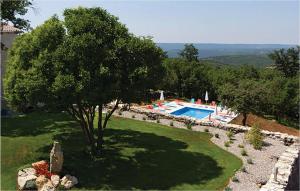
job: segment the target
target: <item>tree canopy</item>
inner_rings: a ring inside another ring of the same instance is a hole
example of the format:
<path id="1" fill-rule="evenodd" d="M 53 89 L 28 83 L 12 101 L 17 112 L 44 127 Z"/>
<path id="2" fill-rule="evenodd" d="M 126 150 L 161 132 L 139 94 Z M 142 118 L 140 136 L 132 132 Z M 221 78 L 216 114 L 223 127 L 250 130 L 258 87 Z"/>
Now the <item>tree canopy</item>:
<path id="1" fill-rule="evenodd" d="M 244 116 L 244 122 L 246 125 L 247 115 L 251 113 L 257 114 L 263 116 L 274 116 L 278 121 L 288 125 L 297 126 L 299 114 L 298 110 L 299 96 L 299 74 L 292 77 L 286 77 L 283 72 L 276 69 L 268 68 L 258 68 L 250 65 L 236 66 L 226 66 L 214 65 L 210 62 L 202 60 L 196 62 L 181 58 L 174 58 L 170 59 L 166 59 L 163 65 L 166 73 L 160 88 L 166 90 L 171 93 L 175 93 L 180 98 L 198 98 L 203 99 L 206 91 L 208 91 L 210 101 L 214 100 L 223 105 L 228 107 Z"/>
<path id="2" fill-rule="evenodd" d="M 244 79 L 246 80 L 241 80 L 237 85 L 231 84 L 226 83 L 220 87 L 218 92 L 219 94 L 219 99 L 221 100 L 222 104 L 243 115 L 243 124 L 245 127 L 247 118 L 247 114 L 252 113 L 256 113 L 260 114 L 261 108 L 259 107 L 262 107 L 266 97 L 265 89 L 261 83 L 257 81 L 249 79 Z"/>
<path id="3" fill-rule="evenodd" d="M 11 22 L 15 27 L 20 29 L 23 30 L 28 30 L 30 26 L 29 21 L 18 16 L 22 16 L 26 14 L 28 10 L 28 8 L 32 5 L 31 0 L 2 0 L 0 1 L 1 5 L 1 23 L 6 23 Z"/>
<path id="4" fill-rule="evenodd" d="M 127 28 L 119 22 L 117 18 L 100 8 L 80 8 L 74 9 L 65 9 L 64 14 L 64 21 L 60 21 L 56 15 L 29 33 L 23 34 L 17 38 L 9 54 L 8 68 L 5 83 L 5 93 L 11 106 L 21 110 L 29 106 L 36 106 L 40 103 L 46 104 L 47 109 L 65 110 L 79 122 L 89 144 L 93 151 L 100 150 L 103 144 L 103 134 L 108 120 L 120 102 L 127 103 L 134 101 L 141 101 L 145 96 L 145 91 L 156 86 L 162 71 L 161 63 L 164 58 L 164 53 L 150 38 L 136 37 L 128 32 Z M 97 131 L 94 130 L 93 122 L 97 111 L 101 117 L 105 106 L 115 100 L 115 104 L 106 114 L 103 119 L 99 116 L 97 126 Z"/>
<path id="5" fill-rule="evenodd" d="M 198 61 L 198 49 L 192 44 L 186 44 L 185 43 L 184 48 L 179 54 L 180 56 L 188 61 Z"/>
<path id="6" fill-rule="evenodd" d="M 295 48 L 290 48 L 286 50 L 285 49 L 275 50 L 273 53 L 269 54 L 269 57 L 274 60 L 276 69 L 284 73 L 285 77 L 294 77 L 299 71 L 299 61 L 300 47 L 298 46 Z"/>

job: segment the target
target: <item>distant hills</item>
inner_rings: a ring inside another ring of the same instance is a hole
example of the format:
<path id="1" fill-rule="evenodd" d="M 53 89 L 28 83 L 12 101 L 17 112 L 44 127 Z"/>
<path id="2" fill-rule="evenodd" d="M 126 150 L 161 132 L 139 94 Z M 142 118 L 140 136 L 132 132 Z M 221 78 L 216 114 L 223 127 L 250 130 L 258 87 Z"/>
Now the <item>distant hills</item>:
<path id="1" fill-rule="evenodd" d="M 292 45 L 270 44 L 229 44 L 197 43 L 193 43 L 193 44 L 199 51 L 199 57 L 201 58 L 205 58 L 218 56 L 231 55 L 246 55 L 267 54 L 271 52 L 276 49 L 279 49 L 284 48 L 284 49 L 296 46 L 297 45 Z M 165 51 L 166 51 L 169 57 L 177 57 L 179 52 L 184 48 L 184 43 L 157 43 L 157 45 L 163 49 Z"/>
<path id="2" fill-rule="evenodd" d="M 273 60 L 270 59 L 267 54 L 263 54 L 259 55 L 258 54 L 254 55 L 250 54 L 248 55 L 234 55 L 218 56 L 206 58 L 202 58 L 202 60 L 207 60 L 214 61 L 212 62 L 218 64 L 233 65 L 237 66 L 239 65 L 243 65 L 245 64 L 254 66 L 259 67 L 265 67 L 270 65 L 273 64 Z"/>
<path id="3" fill-rule="evenodd" d="M 236 65 L 247 64 L 262 67 L 264 67 L 273 63 L 271 59 L 266 55 L 277 49 L 282 49 L 280 48 L 286 49 L 291 47 L 295 47 L 296 45 L 271 44 L 225 44 L 203 43 L 192 43 L 199 51 L 199 58 L 204 60 L 208 60 L 213 61 L 219 64 L 223 64 Z M 163 49 L 167 54 L 170 58 L 178 57 L 178 53 L 184 48 L 184 43 L 157 43 L 157 45 Z"/>

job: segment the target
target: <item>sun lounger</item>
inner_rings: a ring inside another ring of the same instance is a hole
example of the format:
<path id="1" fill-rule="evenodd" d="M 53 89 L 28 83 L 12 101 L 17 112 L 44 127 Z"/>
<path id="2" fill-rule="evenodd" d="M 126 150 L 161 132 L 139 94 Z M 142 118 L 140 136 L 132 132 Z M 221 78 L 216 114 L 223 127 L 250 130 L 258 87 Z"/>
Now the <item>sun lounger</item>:
<path id="1" fill-rule="evenodd" d="M 147 109 L 153 109 L 153 106 L 151 105 L 147 105 Z"/>
<path id="2" fill-rule="evenodd" d="M 201 99 L 198 99 L 196 103 L 197 104 L 202 104 L 202 103 Z"/>

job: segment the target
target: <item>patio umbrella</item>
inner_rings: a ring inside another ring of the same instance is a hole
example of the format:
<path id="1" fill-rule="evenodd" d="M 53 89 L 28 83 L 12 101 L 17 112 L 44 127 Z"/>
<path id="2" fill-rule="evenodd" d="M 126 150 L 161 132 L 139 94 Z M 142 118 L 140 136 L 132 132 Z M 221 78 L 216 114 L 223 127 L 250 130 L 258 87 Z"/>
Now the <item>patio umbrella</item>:
<path id="1" fill-rule="evenodd" d="M 206 90 L 205 98 L 206 104 L 209 99 L 208 96 L 208 92 Z"/>
<path id="2" fill-rule="evenodd" d="M 160 100 L 163 101 L 164 99 L 163 91 L 161 91 L 160 94 Z"/>

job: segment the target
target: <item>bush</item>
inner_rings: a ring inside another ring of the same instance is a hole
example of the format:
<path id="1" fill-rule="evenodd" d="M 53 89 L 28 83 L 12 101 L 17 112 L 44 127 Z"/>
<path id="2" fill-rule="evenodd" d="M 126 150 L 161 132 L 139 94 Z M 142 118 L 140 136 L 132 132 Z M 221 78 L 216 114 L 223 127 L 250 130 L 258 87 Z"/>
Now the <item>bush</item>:
<path id="1" fill-rule="evenodd" d="M 170 125 L 169 123 L 170 126 L 174 126 L 173 121 L 170 121 Z"/>
<path id="2" fill-rule="evenodd" d="M 228 187 L 225 187 L 224 191 L 232 191 L 232 188 Z"/>
<path id="3" fill-rule="evenodd" d="M 262 148 L 263 142 L 263 136 L 261 132 L 261 130 L 259 126 L 255 124 L 247 133 L 246 136 L 246 141 L 247 139 L 252 146 L 253 144 L 253 147 L 254 149 L 259 150 Z"/>
<path id="4" fill-rule="evenodd" d="M 241 152 L 242 157 L 243 156 L 247 156 L 247 153 L 245 149 L 242 149 Z"/>
<path id="5" fill-rule="evenodd" d="M 234 134 L 232 130 L 230 130 L 226 133 L 227 135 L 230 140 L 233 138 Z"/>
<path id="6" fill-rule="evenodd" d="M 185 124 L 188 130 L 189 128 L 191 130 L 193 125 L 195 125 L 195 122 L 191 120 L 187 120 L 189 121 L 185 121 Z"/>
<path id="7" fill-rule="evenodd" d="M 219 138 L 219 134 L 217 132 L 215 135 L 216 138 Z"/>
<path id="8" fill-rule="evenodd" d="M 235 176 L 233 176 L 231 180 L 233 181 L 231 182 L 239 182 L 238 178 Z"/>
<path id="9" fill-rule="evenodd" d="M 230 147 L 230 145 L 229 141 L 225 141 L 227 142 L 224 142 L 224 146 L 226 147 Z"/>
<path id="10" fill-rule="evenodd" d="M 231 145 L 234 141 L 230 139 L 230 140 L 228 141 Z"/>
<path id="11" fill-rule="evenodd" d="M 248 158 L 247 161 L 248 164 L 253 164 L 253 162 L 251 158 Z"/>
<path id="12" fill-rule="evenodd" d="M 237 146 L 240 148 L 244 148 L 244 145 L 240 144 Z"/>
<path id="13" fill-rule="evenodd" d="M 155 121 L 158 123 L 160 123 L 160 120 L 158 119 Z"/>
<path id="14" fill-rule="evenodd" d="M 192 128 L 192 123 L 186 123 L 186 125 L 187 129 L 191 130 Z"/>
<path id="15" fill-rule="evenodd" d="M 134 114 L 130 117 L 135 118 L 135 115 Z"/>
<path id="16" fill-rule="evenodd" d="M 146 117 L 141 118 L 145 121 L 146 119 Z"/>
<path id="17" fill-rule="evenodd" d="M 205 128 L 204 130 L 205 132 L 209 132 L 209 129 Z"/>
<path id="18" fill-rule="evenodd" d="M 241 170 L 243 172 L 247 172 L 245 167 L 242 167 Z"/>
<path id="19" fill-rule="evenodd" d="M 121 110 L 120 112 L 119 110 L 118 115 L 121 116 L 122 114 Z"/>

